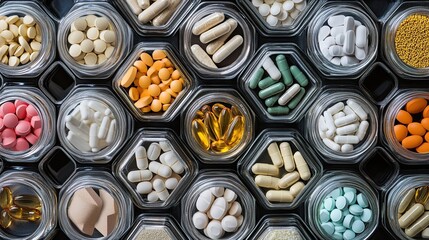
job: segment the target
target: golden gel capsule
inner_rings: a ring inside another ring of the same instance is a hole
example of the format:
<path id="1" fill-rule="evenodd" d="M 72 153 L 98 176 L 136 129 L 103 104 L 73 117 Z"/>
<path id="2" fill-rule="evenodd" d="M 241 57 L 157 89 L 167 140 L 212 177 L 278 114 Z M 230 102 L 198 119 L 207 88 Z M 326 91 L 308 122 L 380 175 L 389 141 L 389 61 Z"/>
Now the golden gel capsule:
<path id="1" fill-rule="evenodd" d="M 8 208 L 9 207 L 13 204 L 13 197 L 11 189 L 9 187 L 5 186 L 0 191 L 0 207 L 4 209 Z"/>
<path id="2" fill-rule="evenodd" d="M 216 117 L 213 112 L 206 112 L 205 114 L 204 123 L 209 133 L 210 138 L 214 141 L 221 139 L 219 123 L 218 124 L 218 120 Z"/>
<path id="3" fill-rule="evenodd" d="M 214 113 L 216 117 L 219 117 L 220 114 L 223 109 L 227 107 L 220 103 L 215 103 L 212 107 L 212 112 Z"/>
<path id="4" fill-rule="evenodd" d="M 241 139 L 243 135 L 244 131 L 244 118 L 241 116 L 235 116 L 233 120 L 228 127 L 227 131 L 225 133 L 224 137 L 224 141 L 229 145 L 234 145 L 238 143 Z"/>
<path id="5" fill-rule="evenodd" d="M 211 107 L 208 105 L 204 105 L 201 109 L 201 111 L 205 114 L 207 112 L 211 112 Z"/>
<path id="6" fill-rule="evenodd" d="M 210 147 L 210 141 L 208 133 L 206 127 L 205 127 L 203 122 L 199 119 L 194 119 L 191 124 L 193 125 L 191 127 L 192 131 L 192 135 L 193 137 L 196 141 L 203 149 L 208 150 Z"/>
<path id="7" fill-rule="evenodd" d="M 0 226 L 4 229 L 9 228 L 12 223 L 12 219 L 9 215 L 5 210 L 2 210 L 0 214 Z"/>
<path id="8" fill-rule="evenodd" d="M 41 209 L 41 203 L 39 197 L 35 195 L 17 195 L 19 196 L 15 196 L 13 200 L 14 205 L 15 205 L 22 208 L 36 209 L 40 211 Z"/>
<path id="9" fill-rule="evenodd" d="M 204 119 L 204 115 L 205 116 L 203 112 L 199 110 L 196 112 L 195 120 L 196 119 Z"/>
<path id="10" fill-rule="evenodd" d="M 237 116 L 241 116 L 242 115 L 241 112 L 237 107 L 233 106 L 232 105 L 231 110 L 233 117 Z"/>
<path id="11" fill-rule="evenodd" d="M 41 217 L 41 212 L 36 209 L 32 209 L 22 208 L 14 205 L 7 209 L 8 214 L 13 218 L 19 220 L 36 221 L 40 219 Z"/>
<path id="12" fill-rule="evenodd" d="M 223 140 L 219 140 L 217 141 L 213 141 L 211 144 L 211 149 L 217 152 L 221 152 L 221 153 L 229 151 L 231 148 L 230 146 L 226 144 Z"/>
<path id="13" fill-rule="evenodd" d="M 424 205 L 426 204 L 429 198 L 429 188 L 428 186 L 424 186 L 416 189 L 415 196 L 415 201 Z"/>
<path id="14" fill-rule="evenodd" d="M 220 132 L 220 136 L 223 136 L 225 132 L 226 132 L 230 122 L 231 122 L 232 118 L 232 113 L 230 109 L 228 108 L 223 108 L 219 115 L 219 120 Z"/>

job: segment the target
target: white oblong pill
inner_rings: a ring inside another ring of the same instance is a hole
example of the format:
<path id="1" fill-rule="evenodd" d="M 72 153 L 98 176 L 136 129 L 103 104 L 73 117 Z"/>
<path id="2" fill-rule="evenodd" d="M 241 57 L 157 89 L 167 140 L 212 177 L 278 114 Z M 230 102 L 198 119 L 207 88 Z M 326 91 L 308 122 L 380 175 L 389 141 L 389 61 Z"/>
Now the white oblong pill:
<path id="1" fill-rule="evenodd" d="M 231 18 L 226 21 L 230 26 L 230 31 L 226 34 L 207 45 L 206 50 L 207 53 L 211 55 L 213 55 L 217 50 L 223 46 L 225 42 L 235 30 L 238 24 L 237 21 Z"/>
<path id="2" fill-rule="evenodd" d="M 169 1 L 167 0 L 157 0 L 156 2 L 152 3 L 149 7 L 139 14 L 138 19 L 141 23 L 145 24 L 154 18 L 158 15 L 165 9 L 169 6 Z"/>
<path id="3" fill-rule="evenodd" d="M 345 16 L 343 15 L 334 15 L 329 17 L 327 22 L 329 26 L 333 27 L 340 26 L 344 25 L 344 20 Z"/>
<path id="4" fill-rule="evenodd" d="M 326 39 L 330 34 L 330 27 L 325 25 L 326 26 L 324 26 L 319 30 L 318 37 L 318 41 L 319 43 Z"/>
<path id="5" fill-rule="evenodd" d="M 90 127 L 89 138 L 89 146 L 92 148 L 98 148 L 98 144 L 99 140 L 97 136 L 98 132 L 98 125 L 96 123 L 92 123 Z"/>
<path id="6" fill-rule="evenodd" d="M 161 179 L 155 179 L 152 184 L 153 185 L 153 189 L 158 192 L 160 192 L 164 191 L 166 187 L 165 188 L 165 184 L 163 180 Z"/>
<path id="7" fill-rule="evenodd" d="M 368 44 L 368 36 L 369 32 L 368 32 L 366 27 L 362 25 L 361 25 L 356 28 L 356 46 L 360 48 L 365 48 Z"/>
<path id="8" fill-rule="evenodd" d="M 336 56 L 342 56 L 344 55 L 343 51 L 343 47 L 342 47 L 338 45 L 334 45 L 329 47 L 329 53 L 330 55 L 335 57 Z"/>
<path id="9" fill-rule="evenodd" d="M 212 220 L 208 225 L 206 229 L 207 229 L 207 234 L 209 238 L 214 239 L 218 239 L 222 238 L 224 234 L 224 230 L 223 229 L 220 221 L 216 220 Z"/>
<path id="10" fill-rule="evenodd" d="M 337 57 L 333 57 L 330 61 L 332 63 L 338 66 L 341 65 L 341 58 Z"/>
<path id="11" fill-rule="evenodd" d="M 223 230 L 226 232 L 235 232 L 238 228 L 238 221 L 236 217 L 234 216 L 228 215 L 223 218 L 221 222 Z"/>
<path id="12" fill-rule="evenodd" d="M 342 56 L 341 59 L 341 65 L 344 66 L 349 66 L 359 63 L 359 61 L 356 57 L 352 56 Z"/>
<path id="13" fill-rule="evenodd" d="M 224 22 L 220 24 L 201 34 L 200 37 L 200 41 L 205 44 L 206 44 L 226 34 L 230 31 L 231 27 L 229 23 L 228 22 Z"/>
<path id="14" fill-rule="evenodd" d="M 151 143 L 147 150 L 147 156 L 149 160 L 153 161 L 158 159 L 160 155 L 161 151 L 161 148 L 158 143 Z"/>
<path id="15" fill-rule="evenodd" d="M 225 189 L 224 194 L 225 195 L 223 195 L 225 199 L 226 199 L 228 203 L 231 202 L 235 201 L 237 197 L 237 194 L 233 191 L 229 189 Z"/>
<path id="16" fill-rule="evenodd" d="M 296 167 L 299 174 L 302 180 L 306 181 L 310 179 L 311 175 L 311 172 L 306 161 L 302 155 L 299 151 L 298 151 L 294 153 L 294 158 Z"/>
<path id="17" fill-rule="evenodd" d="M 340 34 L 344 34 L 345 33 L 344 28 L 344 26 L 338 26 L 336 27 L 332 27 L 331 30 L 331 36 L 334 37 L 335 37 Z"/>
<path id="18" fill-rule="evenodd" d="M 351 114 L 343 117 L 339 118 L 335 120 L 334 121 L 336 127 L 340 127 L 351 124 L 357 121 L 358 120 L 358 116 L 355 114 Z"/>
<path id="19" fill-rule="evenodd" d="M 345 113 L 341 111 L 342 112 L 339 112 L 333 115 L 333 117 L 334 121 L 339 118 L 346 116 L 346 114 Z"/>
<path id="20" fill-rule="evenodd" d="M 347 135 L 355 133 L 358 129 L 360 124 L 358 123 L 353 123 L 355 124 L 351 124 L 344 126 L 340 127 L 336 129 L 336 133 L 339 135 Z"/>
<path id="21" fill-rule="evenodd" d="M 340 145 L 328 138 L 324 138 L 323 141 L 325 145 L 329 148 L 334 151 L 340 151 L 341 147 Z"/>
<path id="22" fill-rule="evenodd" d="M 243 37 L 239 35 L 236 35 L 223 45 L 213 56 L 213 58 L 212 58 L 215 63 L 219 63 L 226 59 L 229 55 L 230 55 L 239 47 L 243 44 Z"/>
<path id="23" fill-rule="evenodd" d="M 297 84 L 292 85 L 278 100 L 278 104 L 284 106 L 282 105 L 286 105 L 293 97 L 299 93 L 300 89 L 300 85 L 296 83 Z"/>
<path id="24" fill-rule="evenodd" d="M 295 164 L 294 162 L 292 150 L 289 143 L 287 142 L 282 142 L 280 145 L 280 149 L 281 155 L 283 159 L 285 169 L 287 172 L 291 172 L 295 170 Z"/>
<path id="25" fill-rule="evenodd" d="M 113 143 L 114 139 L 116 135 L 117 130 L 116 125 L 116 119 L 113 119 L 110 123 L 109 130 L 106 138 L 106 142 L 109 144 Z"/>
<path id="26" fill-rule="evenodd" d="M 367 112 L 364 110 L 362 106 L 361 106 L 356 102 L 351 99 L 348 99 L 347 101 L 347 105 L 357 114 L 362 121 L 363 121 L 367 120 L 368 116 Z"/>
<path id="27" fill-rule="evenodd" d="M 354 53 L 355 57 L 359 60 L 364 60 L 366 58 L 367 54 L 365 50 L 365 49 L 360 48 L 356 46 L 355 48 L 355 52 Z"/>
<path id="28" fill-rule="evenodd" d="M 283 166 L 283 161 L 281 153 L 277 143 L 275 142 L 273 142 L 268 146 L 267 151 L 268 153 L 270 158 L 273 163 L 273 165 L 279 168 Z"/>
<path id="29" fill-rule="evenodd" d="M 346 54 L 353 54 L 355 49 L 355 34 L 353 30 L 348 30 L 350 31 L 345 32 L 345 36 L 343 48 L 343 52 Z"/>
<path id="30" fill-rule="evenodd" d="M 152 179 L 153 175 L 151 171 L 147 170 L 133 170 L 135 171 L 130 171 L 127 175 L 127 179 L 131 182 L 137 182 L 148 181 Z"/>
<path id="31" fill-rule="evenodd" d="M 196 208 L 201 212 L 206 212 L 210 209 L 215 198 L 214 196 L 209 189 L 204 191 L 203 191 L 198 198 L 196 202 Z"/>
<path id="32" fill-rule="evenodd" d="M 191 50 L 193 54 L 193 55 L 197 60 L 197 61 L 206 66 L 212 68 L 218 68 L 215 63 L 214 63 L 210 57 L 198 44 L 195 44 L 191 46 Z"/>
<path id="33" fill-rule="evenodd" d="M 224 194 L 225 188 L 223 187 L 213 187 L 211 188 L 210 189 L 211 193 L 215 196 L 218 197 L 222 197 Z"/>
<path id="34" fill-rule="evenodd" d="M 326 111 L 332 116 L 337 113 L 343 110 L 345 106 L 343 102 L 339 102 L 334 105 L 328 108 Z"/>
<path id="35" fill-rule="evenodd" d="M 341 147 L 341 152 L 346 153 L 353 151 L 354 147 L 353 149 L 353 145 L 349 144 L 343 144 Z"/>
<path id="36" fill-rule="evenodd" d="M 356 136 L 352 135 L 348 135 L 342 136 L 338 135 L 334 137 L 334 142 L 338 144 L 355 144 L 359 143 L 359 138 Z"/>
<path id="37" fill-rule="evenodd" d="M 162 151 L 166 152 L 171 151 L 171 146 L 169 142 L 167 141 L 163 141 L 159 142 L 159 144 L 160 148 L 161 146 Z"/>
<path id="38" fill-rule="evenodd" d="M 220 220 L 224 217 L 228 209 L 228 201 L 223 197 L 222 197 L 215 199 L 210 209 L 210 215 L 211 215 L 213 219 Z M 225 191 L 226 193 L 226 190 Z"/>
<path id="39" fill-rule="evenodd" d="M 369 127 L 369 122 L 367 121 L 362 121 L 359 126 L 358 131 L 357 129 L 356 135 L 359 139 L 360 141 L 363 140 Z"/>
<path id="40" fill-rule="evenodd" d="M 142 182 L 138 183 L 137 187 L 136 188 L 137 193 L 142 194 L 148 194 L 152 192 L 152 183 L 150 182 L 144 181 L 146 182 Z"/>
<path id="41" fill-rule="evenodd" d="M 199 35 L 213 27 L 222 22 L 225 18 L 224 13 L 220 12 L 215 12 L 203 18 L 194 24 L 192 31 L 194 35 Z"/>
<path id="42" fill-rule="evenodd" d="M 147 159 L 146 149 L 142 146 L 138 146 L 135 151 L 136 164 L 137 166 L 140 170 L 144 170 L 148 168 L 148 157 Z"/>
<path id="43" fill-rule="evenodd" d="M 197 212 L 193 215 L 192 219 L 194 227 L 200 230 L 201 230 L 207 227 L 209 219 L 208 218 L 206 214 L 202 212 Z"/>
<path id="44" fill-rule="evenodd" d="M 330 55 L 328 47 L 322 46 L 321 47 L 321 52 L 324 57 L 328 60 L 330 61 L 334 58 L 332 57 L 334 56 Z"/>
<path id="45" fill-rule="evenodd" d="M 232 215 L 238 217 L 240 214 L 241 216 L 242 211 L 242 207 L 240 203 L 236 201 L 234 201 L 231 206 L 228 212 L 229 215 Z"/>
<path id="46" fill-rule="evenodd" d="M 267 72 L 273 80 L 278 80 L 281 78 L 281 74 L 279 70 L 271 58 L 272 57 L 267 57 L 264 61 L 262 66 Z"/>
<path id="47" fill-rule="evenodd" d="M 342 45 L 344 45 L 345 35 L 343 34 L 339 34 L 335 36 L 335 43 L 338 45 L 344 46 Z"/>
<path id="48" fill-rule="evenodd" d="M 149 202 L 155 202 L 159 200 L 159 199 L 158 195 L 156 191 L 154 191 L 150 192 L 147 196 L 148 203 Z"/>
<path id="49" fill-rule="evenodd" d="M 107 116 L 104 116 L 100 126 L 99 128 L 98 135 L 97 135 L 99 139 L 105 139 L 107 136 L 110 124 L 111 118 Z"/>
<path id="50" fill-rule="evenodd" d="M 324 42 L 323 40 L 322 43 L 320 45 L 321 47 L 325 47 L 328 48 L 333 45 L 335 45 L 335 38 L 332 36 L 327 36 L 329 37 L 325 38 Z"/>
<path id="51" fill-rule="evenodd" d="M 355 26 L 354 19 L 353 17 L 348 16 L 344 18 L 344 24 L 345 32 L 349 31 L 350 30 L 354 31 L 355 30 Z"/>
<path id="52" fill-rule="evenodd" d="M 176 188 L 179 182 L 178 179 L 177 179 L 173 177 L 174 178 L 170 178 L 165 181 L 165 187 L 170 190 L 172 190 Z"/>

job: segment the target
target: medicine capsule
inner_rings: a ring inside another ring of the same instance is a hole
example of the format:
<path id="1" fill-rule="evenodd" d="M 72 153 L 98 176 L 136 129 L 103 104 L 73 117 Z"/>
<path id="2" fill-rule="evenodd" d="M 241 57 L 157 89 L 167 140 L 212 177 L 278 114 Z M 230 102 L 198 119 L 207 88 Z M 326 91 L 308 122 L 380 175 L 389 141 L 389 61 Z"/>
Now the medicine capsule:
<path id="1" fill-rule="evenodd" d="M 266 198 L 271 202 L 292 202 L 294 198 L 290 191 L 282 190 L 268 190 L 266 194 Z"/>
<path id="2" fill-rule="evenodd" d="M 302 155 L 298 150 L 296 153 L 295 151 L 294 158 L 296 167 L 302 180 L 306 181 L 310 179 L 311 175 L 311 172 L 305 160 Z"/>
<path id="3" fill-rule="evenodd" d="M 153 176 L 152 172 L 148 170 L 133 170 L 135 171 L 130 171 L 127 176 L 127 179 L 131 182 L 139 182 L 151 180 Z"/>
<path id="4" fill-rule="evenodd" d="M 41 213 L 39 210 L 35 209 L 32 209 L 22 208 L 14 205 L 12 206 L 6 210 L 11 217 L 15 219 L 19 220 L 36 221 L 40 219 L 42 214 Z"/>
<path id="5" fill-rule="evenodd" d="M 289 143 L 287 142 L 282 142 L 280 145 L 280 150 L 282 158 L 283 158 L 285 170 L 288 172 L 291 172 L 295 170 L 295 163 L 293 158 L 293 154 Z"/>
<path id="6" fill-rule="evenodd" d="M 9 207 L 13 204 L 13 197 L 11 189 L 8 187 L 6 186 L 2 188 L 0 192 L 0 207 L 4 209 L 8 208 Z"/>
<path id="7" fill-rule="evenodd" d="M 229 126 L 224 136 L 224 141 L 229 145 L 234 145 L 238 143 L 242 138 L 244 131 L 245 126 L 244 125 L 244 117 L 242 116 L 236 116 L 232 121 Z"/>
<path id="8" fill-rule="evenodd" d="M 204 125 L 208 132 L 210 140 L 215 141 L 221 139 L 219 124 L 216 117 L 213 112 L 206 112 L 205 115 L 204 121 Z"/>
<path id="9" fill-rule="evenodd" d="M 411 202 L 414 198 L 415 193 L 415 189 L 413 188 L 409 190 L 402 199 L 399 204 L 398 211 L 398 213 L 404 213 L 406 209 L 407 209 Z"/>
<path id="10" fill-rule="evenodd" d="M 278 55 L 276 58 L 276 62 L 278 67 L 280 71 L 282 76 L 283 82 L 286 86 L 288 86 L 292 85 L 293 81 L 293 78 L 291 74 L 290 69 L 285 56 L 283 55 Z"/>
<path id="11" fill-rule="evenodd" d="M 291 194 L 295 197 L 299 195 L 298 194 L 302 191 L 305 186 L 305 184 L 303 182 L 299 181 L 297 182 L 291 186 L 289 190 Z"/>
<path id="12" fill-rule="evenodd" d="M 12 219 L 7 212 L 3 209 L 0 214 L 0 226 L 4 229 L 6 229 L 11 226 L 12 222 Z"/>
<path id="13" fill-rule="evenodd" d="M 260 91 L 259 91 L 258 95 L 261 99 L 265 99 L 269 97 L 273 96 L 282 92 L 285 90 L 285 85 L 281 82 L 279 82 L 267 88 Z"/>
<path id="14" fill-rule="evenodd" d="M 219 120 L 220 136 L 223 136 L 226 131 L 227 131 L 229 124 L 233 118 L 231 110 L 228 108 L 223 108 L 219 115 Z"/>
<path id="15" fill-rule="evenodd" d="M 421 217 L 414 222 L 411 226 L 406 229 L 405 230 L 405 234 L 409 236 L 409 237 L 413 237 L 415 236 L 429 226 L 429 212 L 425 212 Z"/>
<path id="16" fill-rule="evenodd" d="M 279 189 L 278 182 L 279 184 L 280 179 L 276 177 L 260 175 L 257 175 L 255 178 L 255 182 L 257 186 L 266 188 L 275 189 Z"/>
<path id="17" fill-rule="evenodd" d="M 258 88 L 258 84 L 259 82 L 262 78 L 264 74 L 264 70 L 261 68 L 259 68 L 253 75 L 250 80 L 249 83 L 249 87 L 252 89 L 256 89 L 257 86 Z"/>
<path id="18" fill-rule="evenodd" d="M 227 108 L 227 107 L 220 103 L 215 103 L 211 108 L 211 110 L 217 118 L 218 117 L 219 117 L 220 114 L 223 109 Z"/>
<path id="19" fill-rule="evenodd" d="M 199 119 L 194 119 L 192 122 L 192 128 L 191 126 L 192 131 L 192 135 L 193 137 L 200 146 L 201 147 L 206 150 L 209 150 L 210 146 L 210 141 L 209 137 L 208 132 L 203 122 Z"/>
<path id="20" fill-rule="evenodd" d="M 265 103 L 266 107 L 270 107 L 269 108 L 274 106 L 277 102 L 281 95 L 282 94 L 279 94 L 275 95 L 266 99 L 265 98 Z"/>
<path id="21" fill-rule="evenodd" d="M 284 106 L 277 106 L 273 107 L 269 107 L 267 110 L 269 114 L 274 115 L 287 115 L 290 111 L 290 109 L 288 107 Z"/>
<path id="22" fill-rule="evenodd" d="M 305 90 L 302 86 L 300 89 L 300 90 L 297 95 L 294 96 L 290 101 L 287 106 L 290 109 L 292 109 L 296 108 L 296 107 L 301 101 L 304 96 L 306 91 Z"/>
<path id="23" fill-rule="evenodd" d="M 252 166 L 252 172 L 256 175 L 266 175 L 273 176 L 277 177 L 279 174 L 279 168 L 275 166 L 270 164 L 261 163 L 257 163 Z"/>
<path id="24" fill-rule="evenodd" d="M 284 175 L 280 180 L 278 184 L 280 188 L 282 188 L 283 189 L 293 185 L 295 183 L 300 179 L 300 176 L 298 172 L 296 171 L 289 173 Z"/>
<path id="25" fill-rule="evenodd" d="M 268 147 L 267 150 L 271 160 L 275 166 L 279 168 L 283 166 L 283 160 L 281 155 L 280 150 L 276 142 L 272 142 Z"/>
<path id="26" fill-rule="evenodd" d="M 209 15 L 198 21 L 193 27 L 192 31 L 194 35 L 199 35 L 206 31 L 215 26 L 219 23 L 222 22 L 225 18 L 224 14 L 221 12 L 216 12 L 214 13 Z"/>
<path id="27" fill-rule="evenodd" d="M 19 207 L 24 208 L 36 209 L 40 211 L 42 206 L 39 197 L 35 195 L 16 195 L 13 200 L 13 204 Z"/>
<path id="28" fill-rule="evenodd" d="M 232 147 L 226 144 L 225 141 L 221 140 L 217 140 L 219 141 L 213 141 L 211 144 L 211 149 L 217 152 L 219 152 L 221 153 L 229 151 Z"/>
<path id="29" fill-rule="evenodd" d="M 425 212 L 423 204 L 417 203 L 404 213 L 398 221 L 401 228 L 406 228 L 412 224 L 414 222 Z"/>
<path id="30" fill-rule="evenodd" d="M 231 109 L 231 111 L 233 115 L 233 117 L 238 116 L 242 116 L 242 114 L 240 110 L 235 106 L 232 106 Z"/>
<path id="31" fill-rule="evenodd" d="M 269 87 L 278 82 L 279 81 L 275 80 L 268 76 L 268 77 L 265 78 L 260 81 L 259 80 L 258 86 L 261 90 L 264 89 L 268 88 Z"/>
<path id="32" fill-rule="evenodd" d="M 306 87 L 308 84 L 308 80 L 304 73 L 297 67 L 294 65 L 290 67 L 290 71 L 295 79 L 299 84 L 302 87 Z"/>

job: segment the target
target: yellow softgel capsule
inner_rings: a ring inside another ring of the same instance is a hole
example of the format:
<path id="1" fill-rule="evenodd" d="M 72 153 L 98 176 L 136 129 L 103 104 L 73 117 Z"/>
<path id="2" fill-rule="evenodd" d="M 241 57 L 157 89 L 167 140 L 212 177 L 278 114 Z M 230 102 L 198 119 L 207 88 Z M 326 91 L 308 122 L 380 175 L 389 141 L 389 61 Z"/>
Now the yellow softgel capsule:
<path id="1" fill-rule="evenodd" d="M 225 135 L 223 134 L 227 131 L 230 121 L 231 123 L 232 117 L 232 113 L 230 109 L 228 108 L 223 108 L 218 117 L 219 117 L 220 135 L 221 136 Z"/>
<path id="2" fill-rule="evenodd" d="M 41 202 L 38 196 L 34 195 L 30 195 L 26 194 L 27 195 L 18 195 L 14 197 L 13 201 L 14 205 L 15 205 L 22 208 L 36 209 L 40 211 L 41 209 Z"/>
<path id="3" fill-rule="evenodd" d="M 243 135 L 244 131 L 244 118 L 241 116 L 236 116 L 230 124 L 226 132 L 225 133 L 224 138 L 225 142 L 229 145 L 234 145 L 238 143 L 241 139 Z"/>
<path id="4" fill-rule="evenodd" d="M 217 152 L 221 152 L 221 153 L 229 151 L 231 148 L 230 146 L 226 144 L 223 140 L 219 140 L 217 141 L 213 141 L 211 144 L 211 149 Z"/>
<path id="5" fill-rule="evenodd" d="M 11 189 L 9 187 L 5 186 L 0 191 L 0 207 L 4 209 L 5 209 L 11 206 L 13 202 L 13 197 Z"/>
<path id="6" fill-rule="evenodd" d="M 212 110 L 214 114 L 218 117 L 219 116 L 221 111 L 225 108 L 227 107 L 220 103 L 216 103 L 212 106 Z"/>
<path id="7" fill-rule="evenodd" d="M 13 218 L 19 220 L 36 221 L 40 219 L 42 214 L 41 213 L 39 210 L 35 209 L 32 209 L 22 208 L 14 205 L 7 209 L 8 214 Z"/>
<path id="8" fill-rule="evenodd" d="M 203 149 L 208 150 L 209 150 L 210 146 L 210 141 L 208 133 L 206 128 L 204 125 L 204 124 L 201 119 L 194 119 L 191 124 L 192 135 L 195 140 Z"/>
<path id="9" fill-rule="evenodd" d="M 4 229 L 8 228 L 10 227 L 12 223 L 12 219 L 9 215 L 5 210 L 2 210 L 0 214 L 0 226 Z"/>
<path id="10" fill-rule="evenodd" d="M 216 117 L 213 113 L 214 112 L 206 112 L 205 114 L 204 123 L 209 133 L 210 139 L 212 139 L 214 141 L 221 139 L 221 131 L 219 125 L 218 119 Z"/>

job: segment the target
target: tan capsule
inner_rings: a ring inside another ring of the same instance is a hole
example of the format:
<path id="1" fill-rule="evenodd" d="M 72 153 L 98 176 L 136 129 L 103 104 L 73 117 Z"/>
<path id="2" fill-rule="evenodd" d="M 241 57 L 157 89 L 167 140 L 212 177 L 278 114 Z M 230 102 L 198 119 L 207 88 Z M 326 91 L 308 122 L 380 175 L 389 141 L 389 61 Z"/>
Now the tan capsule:
<path id="1" fill-rule="evenodd" d="M 209 44 L 208 44 L 206 48 L 206 52 L 211 55 L 212 55 L 219 49 L 223 46 L 226 41 L 234 31 L 236 28 L 238 24 L 237 25 L 237 21 L 231 18 L 226 21 L 230 26 L 230 31 L 224 35 L 213 41 Z"/>
<path id="2" fill-rule="evenodd" d="M 409 226 L 419 218 L 424 212 L 424 207 L 422 204 L 418 203 L 413 206 L 413 207 L 406 211 L 398 221 L 401 228 L 406 228 Z"/>
<path id="3" fill-rule="evenodd" d="M 212 57 L 214 63 L 220 63 L 226 59 L 229 56 L 239 47 L 243 44 L 244 40 L 242 36 L 240 35 L 236 35 L 232 38 L 221 47 Z"/>
<path id="4" fill-rule="evenodd" d="M 303 182 L 299 181 L 297 182 L 291 186 L 289 190 L 294 197 L 298 196 L 301 191 L 302 191 L 305 186 L 305 184 Z"/>
<path id="5" fill-rule="evenodd" d="M 269 155 L 274 165 L 279 168 L 283 166 L 283 160 L 281 155 L 280 150 L 276 142 L 274 142 L 270 144 L 267 149 Z"/>
<path id="6" fill-rule="evenodd" d="M 413 188 L 409 190 L 402 199 L 399 204 L 398 211 L 398 213 L 402 213 L 401 214 L 405 212 L 407 208 L 410 204 L 410 203 L 413 199 L 415 194 L 415 188 Z"/>
<path id="7" fill-rule="evenodd" d="M 283 176 L 280 180 L 278 184 L 279 184 L 279 188 L 281 188 L 283 189 L 288 187 L 292 185 L 297 182 L 300 178 L 300 176 L 298 172 L 296 171 L 289 173 Z"/>
<path id="8" fill-rule="evenodd" d="M 138 19 L 140 22 L 144 24 L 148 22 L 154 18 L 158 15 L 165 9 L 168 7 L 169 3 L 169 1 L 167 0 L 159 0 L 155 2 L 149 7 L 139 14 Z"/>
<path id="9" fill-rule="evenodd" d="M 257 163 L 252 166 L 252 172 L 256 175 L 265 175 L 277 177 L 279 174 L 279 169 L 275 166 L 271 164 L 259 163 Z"/>
<path id="10" fill-rule="evenodd" d="M 422 216 L 413 223 L 409 228 L 405 229 L 405 233 L 410 237 L 414 237 L 415 236 L 429 226 L 429 212 L 425 212 Z"/>
<path id="11" fill-rule="evenodd" d="M 231 27 L 229 23 L 227 22 L 223 22 L 223 23 L 216 26 L 205 32 L 200 35 L 200 41 L 205 44 L 206 44 L 226 34 L 230 31 Z"/>
<path id="12" fill-rule="evenodd" d="M 293 156 L 292 150 L 289 143 L 287 142 L 282 142 L 280 145 L 280 150 L 282 158 L 283 158 L 285 170 L 289 172 L 291 172 L 295 170 L 295 164 Z"/>
<path id="13" fill-rule="evenodd" d="M 215 63 L 214 63 L 210 57 L 198 44 L 195 44 L 191 46 L 191 49 L 192 53 L 197 60 L 197 61 L 206 66 L 212 68 L 218 68 Z"/>
<path id="14" fill-rule="evenodd" d="M 209 15 L 196 22 L 192 29 L 193 34 L 195 35 L 199 35 L 206 31 L 215 26 L 219 23 L 223 21 L 225 17 L 223 12 L 216 12 L 214 13 Z"/>
<path id="15" fill-rule="evenodd" d="M 294 155 L 295 164 L 298 171 L 302 180 L 306 181 L 310 179 L 311 175 L 311 172 L 305 160 L 302 155 L 298 150 Z"/>
<path id="16" fill-rule="evenodd" d="M 257 186 L 266 188 L 275 189 L 279 189 L 278 184 L 278 183 L 280 180 L 279 178 L 270 176 L 259 175 L 255 177 L 255 182 Z"/>
<path id="17" fill-rule="evenodd" d="M 292 202 L 294 198 L 292 194 L 288 191 L 284 190 L 269 190 L 266 194 L 266 198 L 271 202 Z"/>

